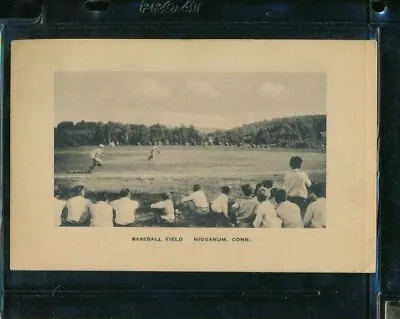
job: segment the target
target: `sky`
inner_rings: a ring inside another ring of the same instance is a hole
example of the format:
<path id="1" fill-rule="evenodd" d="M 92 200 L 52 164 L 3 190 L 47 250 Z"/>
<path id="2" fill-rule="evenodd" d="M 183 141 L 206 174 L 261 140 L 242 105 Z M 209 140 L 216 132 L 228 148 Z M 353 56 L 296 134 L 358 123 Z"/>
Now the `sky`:
<path id="1" fill-rule="evenodd" d="M 168 126 L 191 125 L 202 128 L 227 129 L 250 123 L 274 118 L 301 115 L 326 114 L 326 75 L 321 73 L 172 73 L 98 72 L 55 72 L 55 125 L 62 121 L 116 121 L 125 123 L 150 125 L 158 123 Z"/>

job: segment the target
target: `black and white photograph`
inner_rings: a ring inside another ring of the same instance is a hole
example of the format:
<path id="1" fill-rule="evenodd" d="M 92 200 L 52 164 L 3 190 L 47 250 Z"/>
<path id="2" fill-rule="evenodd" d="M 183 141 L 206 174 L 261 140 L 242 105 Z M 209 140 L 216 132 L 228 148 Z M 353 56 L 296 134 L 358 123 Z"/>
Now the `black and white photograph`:
<path id="1" fill-rule="evenodd" d="M 51 40 L 17 41 L 12 45 L 11 122 L 11 268 L 19 270 L 184 271 L 261 272 L 369 272 L 375 269 L 376 191 L 376 80 L 376 48 L 373 41 L 232 40 L 136 40 Z"/>
<path id="2" fill-rule="evenodd" d="M 279 228 L 326 228 L 326 75 L 322 73 L 199 73 L 75 72 L 55 72 L 54 95 L 55 106 L 54 149 L 55 199 L 55 226 L 120 227 L 200 227 Z"/>

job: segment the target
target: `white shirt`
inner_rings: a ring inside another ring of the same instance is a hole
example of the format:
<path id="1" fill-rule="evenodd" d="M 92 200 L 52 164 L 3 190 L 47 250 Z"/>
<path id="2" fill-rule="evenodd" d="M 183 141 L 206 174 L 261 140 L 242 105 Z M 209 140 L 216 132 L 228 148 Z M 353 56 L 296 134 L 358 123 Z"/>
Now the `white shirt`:
<path id="1" fill-rule="evenodd" d="M 103 152 L 104 151 L 100 148 L 99 148 L 95 149 L 95 150 L 91 152 L 91 158 L 93 158 L 94 159 L 99 157 Z"/>
<path id="2" fill-rule="evenodd" d="M 71 222 L 80 222 L 82 218 L 87 213 L 88 213 L 91 202 L 87 199 L 81 196 L 75 196 L 66 201 L 66 205 L 65 205 L 68 210 L 68 215 L 66 219 Z"/>
<path id="3" fill-rule="evenodd" d="M 97 227 L 113 227 L 113 209 L 111 205 L 103 201 L 101 201 L 91 205 L 90 209 L 90 213 L 91 219 L 90 226 Z"/>
<path id="4" fill-rule="evenodd" d="M 303 221 L 301 217 L 300 210 L 300 208 L 295 204 L 288 201 L 279 204 L 276 209 L 276 213 L 279 218 L 282 219 L 283 223 L 283 225 L 282 223 L 283 228 L 304 228 Z"/>
<path id="5" fill-rule="evenodd" d="M 207 199 L 203 191 L 199 190 L 183 198 L 182 201 L 187 201 L 192 200 L 197 208 L 209 208 L 208 200 Z"/>
<path id="6" fill-rule="evenodd" d="M 311 203 L 308 207 L 306 213 L 304 217 L 304 223 L 305 227 L 316 228 L 322 228 L 326 227 L 326 198 L 318 198 L 315 202 Z"/>
<path id="7" fill-rule="evenodd" d="M 224 215 L 228 217 L 228 202 L 229 198 L 227 194 L 221 193 L 211 204 L 211 210 L 217 213 L 223 213 Z"/>
<path id="8" fill-rule="evenodd" d="M 125 197 L 118 200 L 113 201 L 111 204 L 114 209 L 116 213 L 116 217 L 115 222 L 120 225 L 126 225 L 135 222 L 136 218 L 135 214 L 136 210 L 139 206 L 138 202 L 127 197 Z"/>
<path id="9" fill-rule="evenodd" d="M 302 172 L 297 169 L 295 169 L 286 173 L 284 177 L 284 185 L 287 192 L 288 196 L 294 197 L 298 197 L 307 198 L 308 196 L 307 186 L 311 186 L 311 182 L 306 172 Z"/>
<path id="10" fill-rule="evenodd" d="M 253 226 L 256 228 L 281 228 L 282 226 L 283 221 L 278 217 L 274 206 L 271 202 L 267 200 L 259 204 L 256 211 L 256 217 L 254 221 Z"/>
<path id="11" fill-rule="evenodd" d="M 168 199 L 163 201 L 162 201 L 152 204 L 151 203 L 151 208 L 164 209 L 165 215 L 160 217 L 167 220 L 172 221 L 175 219 L 174 206 L 172 200 Z"/>
<path id="12" fill-rule="evenodd" d="M 65 201 L 55 198 L 54 199 L 54 225 L 58 227 L 59 226 L 62 224 L 61 215 L 66 203 Z"/>

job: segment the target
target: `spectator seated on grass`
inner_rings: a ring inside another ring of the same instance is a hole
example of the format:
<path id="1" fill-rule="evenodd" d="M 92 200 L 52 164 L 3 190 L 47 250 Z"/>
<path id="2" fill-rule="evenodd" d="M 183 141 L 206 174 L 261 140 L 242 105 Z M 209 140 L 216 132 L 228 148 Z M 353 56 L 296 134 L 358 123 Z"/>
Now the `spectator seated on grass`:
<path id="1" fill-rule="evenodd" d="M 66 201 L 65 208 L 63 209 L 62 216 L 63 225 L 68 226 L 88 226 L 90 219 L 89 209 L 92 203 L 84 197 L 85 195 L 85 190 L 84 186 L 80 185 L 73 188 L 72 193 L 73 191 L 73 196 Z"/>
<path id="2" fill-rule="evenodd" d="M 309 194 L 307 200 L 308 204 L 309 204 L 316 201 L 318 197 L 317 196 L 315 193 L 316 192 L 313 192 Z"/>
<path id="3" fill-rule="evenodd" d="M 270 191 L 270 199 L 269 197 L 270 202 L 274 205 L 275 209 L 278 205 L 275 200 L 275 196 L 276 194 L 277 188 L 272 188 Z"/>
<path id="4" fill-rule="evenodd" d="M 309 205 L 317 200 L 317 197 L 315 189 L 318 187 L 319 187 L 319 183 L 316 183 L 312 182 L 312 183 L 308 190 L 308 196 L 305 203 L 305 210 L 304 215 Z M 302 216 L 302 217 L 304 221 L 304 216 Z"/>
<path id="5" fill-rule="evenodd" d="M 60 200 L 59 198 L 60 192 L 59 186 L 58 185 L 54 185 L 54 204 L 53 202 L 54 208 L 54 222 L 57 227 L 62 225 L 62 220 L 61 216 L 66 203 L 64 200 Z"/>
<path id="6" fill-rule="evenodd" d="M 177 214 L 184 220 L 192 224 L 196 227 L 208 227 L 212 226 L 209 218 L 210 209 L 208 201 L 206 197 L 199 184 L 195 184 L 193 187 L 193 191 L 190 195 L 183 197 L 178 205 L 177 204 L 178 209 Z"/>
<path id="7" fill-rule="evenodd" d="M 326 188 L 324 184 L 319 184 L 315 189 L 315 193 L 317 200 L 311 203 L 308 207 L 306 213 L 304 217 L 304 226 L 310 228 L 326 228 Z"/>
<path id="8" fill-rule="evenodd" d="M 282 220 L 277 216 L 274 205 L 268 200 L 269 195 L 269 191 L 266 189 L 261 189 L 257 196 L 259 203 L 256 210 L 256 217 L 252 225 L 256 228 L 282 228 Z"/>
<path id="9" fill-rule="evenodd" d="M 129 189 L 122 189 L 120 192 L 120 199 L 114 201 L 110 204 L 113 207 L 115 216 L 114 221 L 114 226 L 121 227 L 134 226 L 136 219 L 136 211 L 139 207 L 139 202 L 135 201 L 136 200 L 131 200 L 131 193 Z"/>
<path id="10" fill-rule="evenodd" d="M 262 183 L 257 183 L 259 184 L 256 184 L 253 195 L 253 197 L 257 197 L 259 190 L 263 187 Z"/>
<path id="11" fill-rule="evenodd" d="M 243 197 L 239 197 L 235 202 L 232 207 L 232 212 L 233 222 L 235 226 L 240 228 L 253 227 L 253 223 L 255 219 L 258 203 L 257 199 L 253 197 L 254 191 L 250 184 L 245 184 L 241 186 L 241 188 L 244 195 Z"/>
<path id="12" fill-rule="evenodd" d="M 277 216 L 283 221 L 282 228 L 304 228 L 303 221 L 301 217 L 300 210 L 299 206 L 287 200 L 287 194 L 286 190 L 282 189 L 277 189 L 275 195 L 275 202 L 277 203 L 276 212 Z"/>
<path id="13" fill-rule="evenodd" d="M 211 212 L 210 214 L 212 218 L 214 223 L 214 227 L 233 227 L 232 223 L 230 223 L 229 218 L 228 207 L 229 195 L 231 190 L 231 186 L 223 186 L 221 189 L 221 194 L 217 196 L 215 200 L 211 202 L 210 209 L 211 207 Z"/>
<path id="14" fill-rule="evenodd" d="M 307 187 L 310 187 L 312 184 L 306 172 L 300 171 L 303 161 L 299 156 L 295 156 L 290 159 L 290 164 L 291 170 L 285 174 L 284 179 L 284 185 L 287 192 L 288 200 L 293 203 L 299 206 L 301 212 L 301 216 L 303 216 L 305 212 L 306 208 L 306 201 L 308 197 L 308 191 Z"/>
<path id="15" fill-rule="evenodd" d="M 316 196 L 315 192 L 313 192 L 309 194 L 306 202 L 306 207 L 310 206 L 309 205 L 317 200 L 317 196 Z"/>
<path id="16" fill-rule="evenodd" d="M 150 207 L 155 211 L 153 211 L 156 223 L 160 223 L 161 221 L 172 222 L 175 220 L 175 216 L 174 205 L 171 199 L 171 194 L 167 192 L 166 192 L 162 194 L 162 201 L 157 202 L 153 204 L 152 203 Z"/>
<path id="17" fill-rule="evenodd" d="M 179 211 L 184 211 L 201 215 L 206 215 L 210 212 L 208 200 L 207 199 L 199 184 L 195 184 L 193 187 L 193 192 L 189 195 L 182 198 L 181 201 L 178 206 Z"/>
<path id="18" fill-rule="evenodd" d="M 264 180 L 262 183 L 262 187 L 265 191 L 266 189 L 267 200 L 269 200 L 271 196 L 270 197 L 271 190 L 273 186 L 273 181 L 271 180 Z"/>
<path id="19" fill-rule="evenodd" d="M 108 202 L 108 196 L 106 192 L 99 192 L 97 195 L 97 202 L 91 205 L 89 210 L 90 214 L 90 227 L 113 227 L 114 213 L 112 206 Z"/>

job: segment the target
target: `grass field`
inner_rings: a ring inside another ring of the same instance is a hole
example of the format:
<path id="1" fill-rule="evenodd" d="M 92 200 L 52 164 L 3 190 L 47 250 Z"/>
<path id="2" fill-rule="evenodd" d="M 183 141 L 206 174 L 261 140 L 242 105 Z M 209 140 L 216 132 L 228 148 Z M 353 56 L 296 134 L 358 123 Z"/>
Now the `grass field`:
<path id="1" fill-rule="evenodd" d="M 89 155 L 93 147 L 80 147 L 60 149 L 55 151 L 55 178 L 57 183 L 63 191 L 64 197 L 68 196 L 68 190 L 76 184 L 84 184 L 88 191 L 87 197 L 94 201 L 93 193 L 99 191 L 107 191 L 113 199 L 122 187 L 131 189 L 134 198 L 140 201 L 141 207 L 138 211 L 138 220 L 146 220 L 148 216 L 150 203 L 159 200 L 159 194 L 166 191 L 171 192 L 174 198 L 191 192 L 192 186 L 196 183 L 201 184 L 210 202 L 218 194 L 221 186 L 226 185 L 233 186 L 231 198 L 241 195 L 240 185 L 246 183 L 255 184 L 265 179 L 273 179 L 276 186 L 281 185 L 284 173 L 288 170 L 288 164 L 291 157 L 296 155 L 303 158 L 303 170 L 309 173 L 310 179 L 315 182 L 325 182 L 326 174 L 326 154 L 318 151 L 304 150 L 235 148 L 220 146 L 204 147 L 164 146 L 154 160 L 150 162 L 146 159 L 150 150 L 150 146 L 129 146 L 131 147 L 106 148 L 104 153 L 106 157 L 103 166 L 95 169 L 92 174 L 85 174 L 91 163 Z"/>

